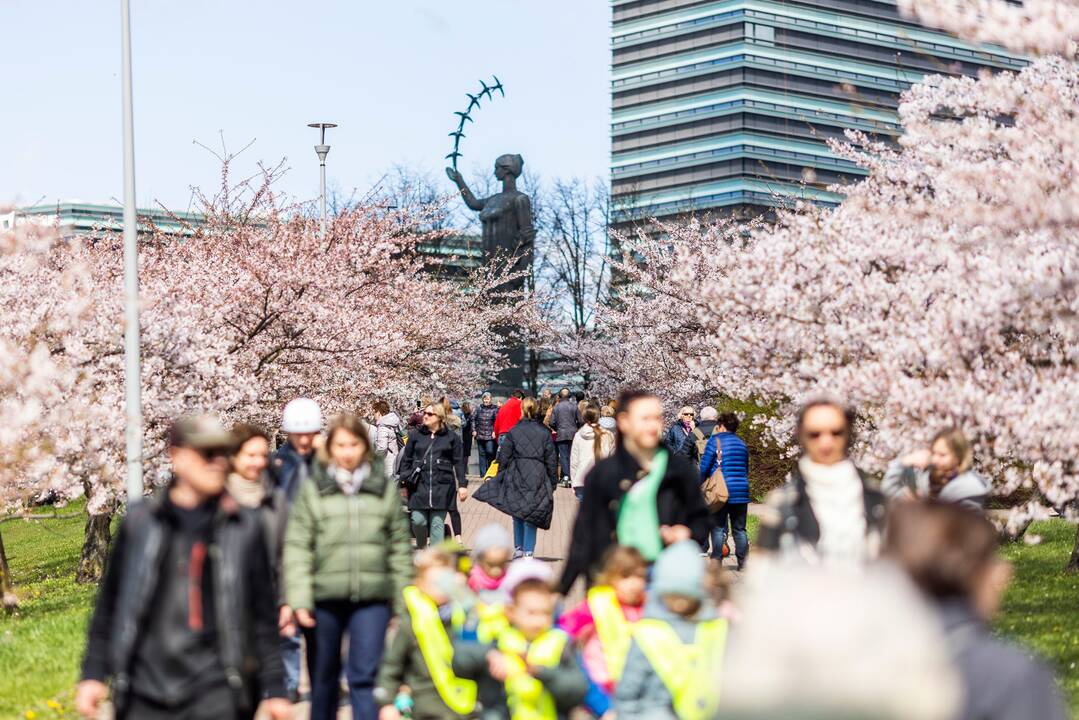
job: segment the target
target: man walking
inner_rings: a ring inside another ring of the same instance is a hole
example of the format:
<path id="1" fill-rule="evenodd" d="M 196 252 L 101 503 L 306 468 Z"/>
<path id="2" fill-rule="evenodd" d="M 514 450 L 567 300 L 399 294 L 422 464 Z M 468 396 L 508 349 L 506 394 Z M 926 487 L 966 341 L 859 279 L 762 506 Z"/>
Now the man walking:
<path id="1" fill-rule="evenodd" d="M 229 456 L 235 441 L 215 417 L 199 416 L 178 419 L 169 431 L 168 450 L 173 475 L 165 493 L 130 504 L 115 541 L 90 624 L 88 641 L 75 706 L 84 717 L 95 717 L 108 692 L 105 682 L 111 678 L 113 703 L 119 720 L 253 718 L 256 708 L 276 720 L 289 717 L 292 707 L 286 699 L 278 646 L 277 597 L 258 516 L 224 493 Z"/>
<path id="2" fill-rule="evenodd" d="M 576 400 L 572 397 L 568 388 L 563 388 L 559 393 L 559 400 L 551 412 L 549 426 L 556 433 L 555 442 L 558 455 L 560 468 L 559 475 L 564 486 L 570 486 L 570 472 L 572 441 L 582 422 L 581 417 Z"/>
<path id="3" fill-rule="evenodd" d="M 323 420 L 320 408 L 314 400 L 307 398 L 295 398 L 286 405 L 283 412 L 281 429 L 286 435 L 286 442 L 271 456 L 270 469 L 277 486 L 283 490 L 290 507 L 301 484 L 308 478 L 315 453 L 314 443 L 322 429 Z M 286 688 L 290 699 L 298 702 L 301 658 L 301 635 L 297 632 L 291 635 L 283 634 L 280 640 L 280 652 L 284 666 Z M 289 608 L 285 607 L 281 611 L 280 624 L 283 629 L 290 626 Z"/>
<path id="4" fill-rule="evenodd" d="M 485 392 L 482 397 L 482 403 L 476 410 L 474 414 L 473 427 L 474 436 L 476 440 L 480 465 L 479 470 L 481 475 L 484 475 L 495 458 L 497 450 L 495 438 L 495 422 L 499 409 L 494 403 L 491 393 Z"/>

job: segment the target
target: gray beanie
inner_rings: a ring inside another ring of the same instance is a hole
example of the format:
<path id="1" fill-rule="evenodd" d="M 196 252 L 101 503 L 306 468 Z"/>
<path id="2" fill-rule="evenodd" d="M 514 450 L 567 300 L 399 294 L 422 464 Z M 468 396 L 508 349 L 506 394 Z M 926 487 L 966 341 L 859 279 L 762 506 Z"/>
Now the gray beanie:
<path id="1" fill-rule="evenodd" d="M 673 594 L 703 601 L 705 597 L 704 582 L 705 562 L 701 555 L 700 545 L 692 541 L 683 541 L 672 545 L 660 553 L 653 567 L 652 582 L 649 592 L 658 597 Z"/>
<path id="2" fill-rule="evenodd" d="M 484 526 L 478 530 L 473 540 L 473 558 L 479 559 L 486 551 L 497 548 L 505 548 L 512 552 L 514 548 L 513 542 L 507 530 L 500 524 L 493 523 Z"/>

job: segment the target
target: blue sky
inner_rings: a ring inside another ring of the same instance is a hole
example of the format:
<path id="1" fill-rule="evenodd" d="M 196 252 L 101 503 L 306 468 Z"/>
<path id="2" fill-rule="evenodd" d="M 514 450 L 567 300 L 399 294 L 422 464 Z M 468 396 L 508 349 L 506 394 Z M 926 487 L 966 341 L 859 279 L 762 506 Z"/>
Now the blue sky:
<path id="1" fill-rule="evenodd" d="M 221 131 L 232 150 L 256 140 L 240 159 L 240 171 L 285 157 L 290 170 L 279 187 L 300 200 L 317 196 L 316 132 L 305 124 L 325 120 L 341 126 L 329 134 L 328 180 L 344 192 L 367 190 L 388 169 L 398 164 L 441 175 L 455 117 L 480 79 L 497 73 L 507 87 L 507 97 L 479 109 L 464 141 L 460 169 L 468 175 L 504 152 L 521 152 L 528 168 L 544 177 L 605 177 L 609 155 L 609 4 L 604 0 L 326 0 L 284 1 L 132 0 L 137 195 L 140 207 L 159 202 L 176 209 L 187 209 L 193 185 L 212 189 L 218 180 L 219 162 L 193 141 L 219 147 Z M 0 108 L 0 205 L 70 198 L 105 202 L 122 194 L 120 86 L 119 1 L 5 0 L 0 6 L 0 66 L 5 77 Z"/>

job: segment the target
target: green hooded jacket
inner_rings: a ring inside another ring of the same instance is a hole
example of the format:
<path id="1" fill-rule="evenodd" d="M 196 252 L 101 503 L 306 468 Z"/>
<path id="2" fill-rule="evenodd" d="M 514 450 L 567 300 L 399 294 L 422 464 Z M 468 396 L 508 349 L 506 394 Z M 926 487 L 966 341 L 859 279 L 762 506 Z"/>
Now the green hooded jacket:
<path id="1" fill-rule="evenodd" d="M 396 486 L 386 478 L 381 459 L 372 460 L 371 472 L 355 495 L 347 496 L 340 490 L 322 462 L 314 461 L 309 479 L 300 488 L 290 512 L 285 538 L 283 571 L 287 601 L 292 607 L 312 610 L 316 602 L 335 600 L 358 602 L 383 601 L 392 602 L 396 613 L 401 615 L 403 607 L 402 589 L 412 580 L 412 551 L 408 524 Z"/>

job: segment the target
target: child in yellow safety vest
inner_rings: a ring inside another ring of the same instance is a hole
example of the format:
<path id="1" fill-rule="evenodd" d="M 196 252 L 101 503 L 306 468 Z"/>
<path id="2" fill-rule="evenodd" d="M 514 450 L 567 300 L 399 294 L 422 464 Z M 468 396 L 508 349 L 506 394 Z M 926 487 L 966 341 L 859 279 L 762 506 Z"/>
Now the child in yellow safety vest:
<path id="1" fill-rule="evenodd" d="M 645 601 L 648 566 L 640 552 L 634 548 L 616 545 L 606 551 L 597 584 L 588 591 L 586 599 L 560 617 L 558 626 L 568 632 L 581 649 L 584 669 L 592 683 L 598 688 L 602 696 L 593 698 L 591 692 L 586 706 L 594 713 L 601 716 L 608 710 L 612 696 L 622 673 L 631 643 L 633 624 L 642 617 Z"/>
<path id="2" fill-rule="evenodd" d="M 719 701 L 721 662 L 727 634 L 727 620 L 718 618 L 708 596 L 705 560 L 700 555 L 700 546 L 690 540 L 671 545 L 659 555 L 653 569 L 649 598 L 643 618 L 634 625 L 633 638 L 621 679 L 615 692 L 615 710 L 618 717 L 678 720 L 707 720 L 715 716 Z"/>
<path id="3" fill-rule="evenodd" d="M 558 720 L 566 717 L 571 709 L 581 703 L 588 689 L 587 679 L 577 664 L 569 636 L 553 626 L 553 614 L 556 598 L 551 586 L 553 578 L 550 567 L 542 561 L 528 558 L 516 561 L 509 567 L 502 587 L 508 598 L 504 613 L 508 623 L 491 643 L 460 640 L 454 648 L 452 669 L 458 677 L 477 680 L 481 700 L 481 717 L 485 720 Z"/>
<path id="4" fill-rule="evenodd" d="M 461 611 L 451 599 L 457 592 L 455 585 L 461 583 L 455 572 L 455 562 L 452 553 L 440 548 L 430 548 L 417 553 L 414 561 L 416 569 L 414 584 L 405 588 L 404 597 L 406 611 L 400 619 L 400 624 L 385 654 L 378 675 L 374 698 L 381 705 L 379 720 L 400 720 L 401 714 L 394 702 L 402 688 L 406 688 L 412 702 L 412 717 L 418 720 L 436 720 L 474 716 L 478 689 L 474 681 L 456 677 L 452 670 L 453 647 L 450 635 Z"/>

